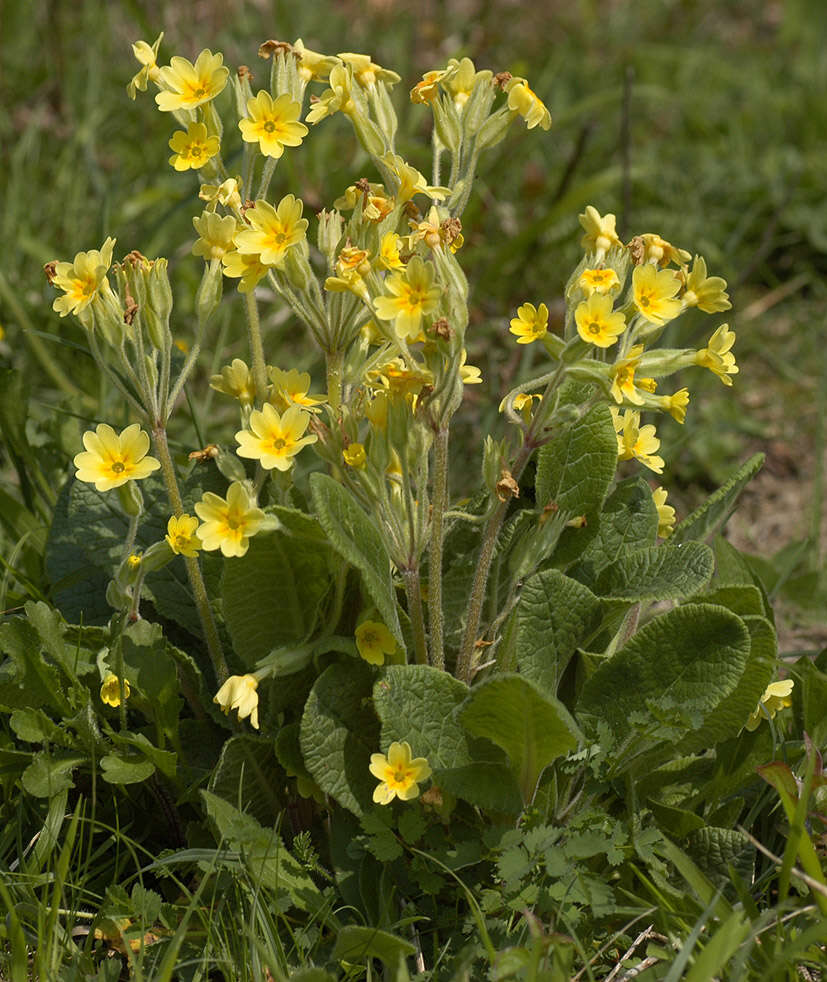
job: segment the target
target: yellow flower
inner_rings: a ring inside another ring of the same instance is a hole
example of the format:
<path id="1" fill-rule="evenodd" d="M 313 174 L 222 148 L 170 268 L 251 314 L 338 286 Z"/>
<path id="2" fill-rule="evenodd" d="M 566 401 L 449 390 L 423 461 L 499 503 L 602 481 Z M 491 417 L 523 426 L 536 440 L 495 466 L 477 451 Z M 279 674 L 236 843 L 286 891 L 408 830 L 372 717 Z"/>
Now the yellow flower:
<path id="1" fill-rule="evenodd" d="M 127 563 L 130 568 L 135 569 L 141 565 L 142 561 L 142 556 L 137 553 L 131 553 L 127 559 Z"/>
<path id="2" fill-rule="evenodd" d="M 464 385 L 475 384 L 481 384 L 483 381 L 481 374 L 481 369 L 476 366 L 466 364 L 467 352 L 464 347 L 461 352 L 461 359 L 459 367 L 459 373 L 461 381 Z"/>
<path id="3" fill-rule="evenodd" d="M 276 208 L 264 200 L 257 201 L 254 207 L 246 211 L 246 218 L 252 228 L 242 230 L 236 234 L 235 241 L 238 252 L 243 255 L 256 254 L 260 255 L 260 262 L 266 266 L 281 266 L 288 249 L 305 239 L 308 221 L 301 217 L 304 204 L 291 193 L 283 197 Z"/>
<path id="4" fill-rule="evenodd" d="M 329 87 L 322 95 L 317 102 L 312 103 L 309 111 L 306 116 L 307 123 L 315 124 L 323 119 L 340 111 L 347 115 L 353 114 L 356 110 L 356 106 L 352 98 L 352 71 L 346 66 L 340 63 L 331 69 L 329 76 Z"/>
<path id="5" fill-rule="evenodd" d="M 337 55 L 343 62 L 352 68 L 353 77 L 362 88 L 371 89 L 377 81 L 381 81 L 390 87 L 400 81 L 400 75 L 373 62 L 370 56 L 356 53 L 342 52 Z"/>
<path id="6" fill-rule="evenodd" d="M 681 265 L 687 263 L 691 258 L 691 254 L 687 251 L 674 246 L 657 234 L 651 233 L 646 233 L 637 237 L 643 242 L 643 252 L 645 261 L 660 266 L 665 266 L 672 262 Z"/>
<path id="7" fill-rule="evenodd" d="M 346 464 L 353 469 L 364 469 L 367 462 L 366 452 L 363 444 L 356 442 L 351 442 L 342 452 L 343 458 Z M 358 638 L 358 630 L 357 632 L 357 640 Z"/>
<path id="8" fill-rule="evenodd" d="M 521 305 L 518 309 L 516 318 L 511 319 L 509 331 L 516 336 L 518 344 L 528 344 L 540 339 L 547 333 L 548 317 L 548 309 L 545 303 L 541 303 L 537 309 L 533 304 L 528 302 Z"/>
<path id="9" fill-rule="evenodd" d="M 402 244 L 401 238 L 395 233 L 391 231 L 384 234 L 381 240 L 379 254 L 377 258 L 378 264 L 388 270 L 399 270 L 404 268 L 404 264 L 400 257 L 400 248 Z"/>
<path id="10" fill-rule="evenodd" d="M 550 130 L 551 120 L 549 110 L 529 86 L 527 80 L 518 76 L 513 76 L 507 84 L 505 90 L 508 94 L 508 108 L 517 113 L 525 119 L 527 128 L 531 129 L 539 125 L 543 130 Z"/>
<path id="11" fill-rule="evenodd" d="M 365 621 L 356 628 L 355 635 L 357 648 L 361 657 L 370 664 L 380 666 L 384 664 L 385 656 L 393 654 L 397 646 L 395 638 L 384 624 L 379 622 Z"/>
<path id="12" fill-rule="evenodd" d="M 652 492 L 653 499 L 657 510 L 658 520 L 658 526 L 657 535 L 662 538 L 666 538 L 672 533 L 675 523 L 675 509 L 671 506 L 667 505 L 666 501 L 668 493 L 664 488 L 659 487 Z"/>
<path id="13" fill-rule="evenodd" d="M 199 190 L 199 198 L 214 205 L 218 203 L 237 211 L 241 208 L 241 199 L 239 187 L 239 178 L 228 178 L 219 185 L 202 184 Z"/>
<path id="14" fill-rule="evenodd" d="M 394 204 L 393 200 L 387 197 L 383 184 L 368 183 L 362 186 L 352 185 L 348 186 L 343 195 L 334 201 L 333 206 L 340 211 L 352 210 L 361 200 L 362 204 L 362 217 L 366 220 L 373 222 L 380 222 L 393 210 Z"/>
<path id="15" fill-rule="evenodd" d="M 223 64 L 223 57 L 221 53 L 214 54 L 206 48 L 198 56 L 194 65 L 183 57 L 172 56 L 169 66 L 161 68 L 159 72 L 159 81 L 165 90 L 157 93 L 155 99 L 160 111 L 173 111 L 181 109 L 192 109 L 215 98 L 223 90 L 227 83 L 229 71 Z"/>
<path id="16" fill-rule="evenodd" d="M 726 289 L 726 281 L 720 277 L 708 277 L 706 263 L 702 256 L 696 256 L 693 266 L 686 279 L 686 289 L 681 298 L 686 307 L 696 306 L 707 313 L 719 312 L 732 308 Z"/>
<path id="17" fill-rule="evenodd" d="M 278 158 L 282 156 L 285 146 L 296 147 L 300 145 L 304 137 L 309 132 L 307 126 L 298 121 L 301 111 L 301 105 L 285 93 L 281 95 L 274 101 L 267 90 L 260 90 L 256 96 L 247 101 L 247 118 L 240 120 L 238 124 L 245 142 L 259 144 L 259 149 L 264 156 Z"/>
<path id="18" fill-rule="evenodd" d="M 242 406 L 249 407 L 254 403 L 256 393 L 255 385 L 251 371 L 243 360 L 237 358 L 228 366 L 222 367 L 220 374 L 214 375 L 210 378 L 210 387 L 222 393 L 238 400 Z"/>
<path id="19" fill-rule="evenodd" d="M 388 804 L 396 797 L 404 801 L 416 798 L 419 794 L 418 782 L 425 781 L 431 774 L 431 768 L 425 758 L 411 758 L 411 746 L 406 742 L 394 742 L 389 747 L 387 757 L 381 753 L 372 754 L 369 768 L 372 775 L 381 782 L 373 792 L 373 802 L 381 804 Z"/>
<path id="20" fill-rule="evenodd" d="M 100 689 L 100 697 L 103 703 L 116 708 L 121 705 L 121 685 L 119 677 L 112 673 L 106 675 Z M 130 697 L 130 686 L 128 681 L 124 677 L 123 682 L 123 695 L 124 701 Z"/>
<path id="21" fill-rule="evenodd" d="M 340 250 L 335 265 L 337 273 L 342 277 L 346 278 L 350 274 L 356 273 L 362 276 L 370 272 L 369 251 L 349 244 Z"/>
<path id="22" fill-rule="evenodd" d="M 329 292 L 350 292 L 359 297 L 366 303 L 370 303 L 370 293 L 366 284 L 362 276 L 357 271 L 347 271 L 341 276 L 331 276 L 326 278 L 323 285 L 325 290 Z"/>
<path id="23" fill-rule="evenodd" d="M 259 700 L 257 691 L 258 679 L 253 675 L 247 674 L 242 676 L 230 676 L 214 696 L 213 702 L 219 705 L 223 712 L 228 715 L 231 710 L 238 710 L 238 716 L 239 720 L 249 717 L 251 725 L 259 730 L 258 713 L 258 704 Z"/>
<path id="24" fill-rule="evenodd" d="M 534 401 L 540 402 L 542 399 L 542 394 L 536 393 L 518 393 L 514 398 L 512 404 L 514 411 L 521 414 L 526 422 L 530 421 Z M 501 413 L 505 410 L 506 401 L 504 398 L 498 407 Z"/>
<path id="25" fill-rule="evenodd" d="M 740 372 L 731 349 L 736 339 L 736 333 L 730 330 L 727 324 L 723 324 L 714 333 L 708 343 L 707 347 L 696 352 L 696 363 L 711 370 L 725 385 L 732 386 L 732 380 L 729 376 Z"/>
<path id="26" fill-rule="evenodd" d="M 602 348 L 607 348 L 614 344 L 626 328 L 625 316 L 620 312 L 613 312 L 613 302 L 611 297 L 593 293 L 584 301 L 579 304 L 575 311 L 575 320 L 580 337 L 585 341 Z"/>
<path id="27" fill-rule="evenodd" d="M 415 104 L 425 104 L 433 102 L 439 95 L 439 84 L 455 73 L 456 67 L 451 66 L 442 70 L 434 70 L 426 72 L 421 79 L 410 91 L 411 102 Z"/>
<path id="28" fill-rule="evenodd" d="M 66 262 L 55 262 L 54 267 L 53 285 L 64 291 L 64 295 L 55 299 L 52 307 L 63 317 L 70 313 L 77 315 L 93 301 L 100 291 L 111 263 L 115 239 L 108 237 L 100 249 L 77 253 L 72 263 Z"/>
<path id="29" fill-rule="evenodd" d="M 611 393 L 617 403 L 622 403 L 624 398 L 635 405 L 643 405 L 645 400 L 636 387 L 634 378 L 643 350 L 643 345 L 635 345 L 629 351 L 627 357 L 619 360 L 610 368 L 610 376 L 612 380 Z"/>
<path id="30" fill-rule="evenodd" d="M 288 471 L 293 464 L 293 458 L 305 446 L 316 442 L 317 435 L 303 437 L 311 418 L 309 413 L 295 405 L 290 406 L 281 416 L 270 403 L 265 403 L 261 410 L 253 410 L 248 423 L 250 430 L 239 430 L 234 436 L 240 445 L 236 452 L 240 457 L 259 460 L 264 469 L 269 470 L 274 468 L 280 471 Z"/>
<path id="31" fill-rule="evenodd" d="M 598 261 L 602 260 L 612 246 L 618 246 L 622 244 L 616 232 L 616 216 L 611 213 L 601 217 L 599 213 L 593 206 L 589 205 L 583 214 L 579 214 L 579 221 L 585 232 L 580 244 L 589 253 L 595 253 Z"/>
<path id="32" fill-rule="evenodd" d="M 439 201 L 446 197 L 448 189 L 440 187 L 427 186 L 425 177 L 415 168 L 398 155 L 388 151 L 381 159 L 390 172 L 399 180 L 399 186 L 395 194 L 396 203 L 405 203 L 417 194 L 426 194 L 433 200 Z"/>
<path id="33" fill-rule="evenodd" d="M 199 524 L 198 519 L 187 514 L 183 514 L 177 517 L 173 516 L 169 519 L 165 539 L 172 551 L 177 555 L 182 555 L 188 557 L 194 557 L 202 545 L 195 534 Z"/>
<path id="34" fill-rule="evenodd" d="M 620 287 L 620 282 L 616 270 L 609 268 L 599 268 L 597 269 L 585 269 L 578 280 L 578 286 L 588 295 L 595 294 L 605 294 Z"/>
<path id="35" fill-rule="evenodd" d="M 681 300 L 674 298 L 681 286 L 680 279 L 670 270 L 657 270 L 651 263 L 634 267 L 632 279 L 634 304 L 645 319 L 661 326 L 678 316 L 682 309 Z"/>
<path id="36" fill-rule="evenodd" d="M 225 276 L 232 278 L 240 278 L 239 292 L 246 293 L 252 292 L 256 286 L 267 274 L 269 267 L 263 264 L 259 254 L 242 254 L 234 249 L 221 256 Z"/>
<path id="37" fill-rule="evenodd" d="M 777 711 L 792 705 L 791 693 L 794 687 L 794 680 L 788 679 L 770 683 L 763 694 L 759 703 L 745 724 L 745 729 L 752 731 L 756 729 L 763 718 L 775 718 Z"/>
<path id="38" fill-rule="evenodd" d="M 286 409 L 295 405 L 311 413 L 316 413 L 320 412 L 319 406 L 326 400 L 322 397 L 310 395 L 311 377 L 308 372 L 301 372 L 296 369 L 285 371 L 275 367 L 269 367 L 269 375 L 273 384 L 272 401 L 281 409 Z"/>
<path id="39" fill-rule="evenodd" d="M 169 163 L 179 172 L 191 169 L 198 170 L 219 152 L 219 140 L 217 136 L 208 136 L 206 124 L 200 123 L 190 123 L 186 131 L 176 131 L 169 141 L 170 148 L 174 151 L 174 155 L 169 158 Z"/>
<path id="40" fill-rule="evenodd" d="M 433 384 L 433 375 L 426 367 L 415 364 L 412 368 L 408 368 L 402 358 L 395 358 L 367 373 L 369 385 L 385 388 L 392 399 L 406 399 L 419 393 L 424 386 Z M 366 410 L 367 417 L 377 425 L 385 426 L 376 422 L 376 418 L 381 418 L 384 414 L 384 408 L 380 405 Z"/>
<path id="41" fill-rule="evenodd" d="M 103 492 L 122 486 L 130 480 L 143 479 L 160 467 L 159 461 L 147 455 L 150 445 L 149 437 L 137 423 L 127 426 L 119 435 L 108 424 L 99 424 L 94 431 L 87 431 L 82 435 L 85 451 L 75 455 L 73 462 L 77 469 L 76 478 L 82 482 L 93 483 L 98 491 Z"/>
<path id="42" fill-rule="evenodd" d="M 197 528 L 196 533 L 204 548 L 209 551 L 220 549 L 225 557 L 244 556 L 249 548 L 249 538 L 257 533 L 265 519 L 264 512 L 254 505 L 241 482 L 236 481 L 231 484 L 228 490 L 226 500 L 211 492 L 205 492 L 201 500 L 194 505 L 196 513 L 203 523 Z"/>
<path id="43" fill-rule="evenodd" d="M 220 216 L 216 211 L 204 211 L 201 216 L 197 216 L 192 219 L 193 225 L 199 236 L 192 248 L 192 254 L 203 257 L 207 262 L 213 259 L 221 259 L 227 253 L 233 250 L 234 237 L 238 229 L 238 223 L 233 215 Z"/>
<path id="44" fill-rule="evenodd" d="M 327 79 L 332 69 L 341 63 L 339 59 L 334 56 L 326 56 L 305 47 L 300 37 L 292 45 L 294 52 L 299 56 L 298 75 L 306 81 L 322 80 Z"/>
<path id="45" fill-rule="evenodd" d="M 466 102 L 477 85 L 489 82 L 492 78 L 491 70 L 482 70 L 477 72 L 473 63 L 470 58 L 465 57 L 459 61 L 453 58 L 449 59 L 448 66 L 457 70 L 443 80 L 444 87 L 448 90 L 452 97 L 455 105 L 460 112 L 464 109 Z"/>
<path id="46" fill-rule="evenodd" d="M 659 396 L 655 396 L 646 400 L 647 407 L 652 406 L 669 413 L 678 423 L 683 424 L 685 421 L 686 412 L 690 398 L 689 389 L 683 388 L 670 395 Z"/>
<path id="47" fill-rule="evenodd" d="M 138 90 L 145 91 L 149 80 L 154 81 L 159 77 L 160 72 L 156 63 L 159 46 L 165 32 L 161 32 L 151 47 L 147 42 L 140 40 L 132 44 L 133 55 L 142 67 L 132 78 L 127 87 L 127 93 L 134 102 Z"/>
<path id="48" fill-rule="evenodd" d="M 622 461 L 633 459 L 637 459 L 656 473 L 662 473 L 664 464 L 663 459 L 655 454 L 660 445 L 660 441 L 655 435 L 655 426 L 651 424 L 640 426 L 640 413 L 636 411 L 628 411 L 621 416 L 616 410 L 613 414 L 618 437 L 618 458 Z"/>
<path id="49" fill-rule="evenodd" d="M 418 256 L 414 256 L 403 272 L 389 274 L 383 283 L 388 293 L 375 299 L 376 312 L 380 319 L 394 322 L 395 331 L 399 337 L 414 340 L 420 334 L 422 317 L 433 312 L 437 308 L 442 291 L 434 284 L 432 267 L 428 263 L 424 263 Z"/>

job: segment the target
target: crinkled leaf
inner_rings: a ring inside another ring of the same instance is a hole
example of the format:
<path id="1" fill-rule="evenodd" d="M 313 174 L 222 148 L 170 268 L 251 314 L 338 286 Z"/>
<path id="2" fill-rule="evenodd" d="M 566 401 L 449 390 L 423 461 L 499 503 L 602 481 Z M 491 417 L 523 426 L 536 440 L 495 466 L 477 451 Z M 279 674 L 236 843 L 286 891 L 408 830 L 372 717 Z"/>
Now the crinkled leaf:
<path id="1" fill-rule="evenodd" d="M 714 570 L 714 559 L 712 549 L 701 543 L 691 542 L 683 545 L 665 544 L 643 548 L 620 556 L 616 561 L 605 567 L 598 578 L 596 589 L 598 595 L 612 599 L 636 602 L 646 602 L 690 597 L 704 586 L 710 579 Z"/>
<path id="2" fill-rule="evenodd" d="M 58 670 L 44 659 L 42 652 L 42 641 L 34 626 L 27 620 L 21 617 L 12 617 L 0 626 L 0 652 L 11 659 L 4 665 L 0 662 L 0 707 L 6 710 L 49 707 L 61 715 L 68 715 L 70 711 L 69 704 L 63 693 Z"/>
<path id="3" fill-rule="evenodd" d="M 276 759 L 272 739 L 244 734 L 231 737 L 224 745 L 209 785 L 209 790 L 216 795 L 240 807 L 264 825 L 271 825 L 275 823 L 284 806 L 278 792 L 284 780 L 284 775 Z"/>
<path id="4" fill-rule="evenodd" d="M 554 698 L 544 695 L 540 688 L 522 676 L 514 674 L 502 674 L 473 687 L 460 713 L 461 723 L 471 734 L 489 739 L 507 753 L 524 801 L 530 802 L 535 792 L 540 775 L 553 760 L 575 748 L 580 737 L 578 728 L 563 704 Z"/>
<path id="5" fill-rule="evenodd" d="M 545 694 L 555 696 L 562 675 L 572 655 L 599 626 L 601 619 L 601 603 L 588 588 L 554 569 L 539 572 L 527 580 L 521 592 L 517 613 L 516 657 L 520 673 L 537 684 Z"/>
<path id="6" fill-rule="evenodd" d="M 720 530 L 729 518 L 742 491 L 762 467 L 765 457 L 761 452 L 751 457 L 733 473 L 731 477 L 719 488 L 698 508 L 688 516 L 675 529 L 669 541 L 676 543 L 703 539 Z"/>
<path id="7" fill-rule="evenodd" d="M 319 520 L 335 550 L 348 562 L 361 572 L 364 584 L 384 623 L 404 648 L 404 641 L 398 615 L 390 561 L 385 545 L 375 523 L 362 509 L 346 488 L 327 475 L 317 472 L 310 476 L 311 495 Z"/>
<path id="8" fill-rule="evenodd" d="M 734 829 L 706 827 L 690 833 L 684 843 L 686 852 L 716 887 L 724 888 L 731 885 L 731 879 L 727 871 L 730 866 L 738 873 L 744 883 L 752 883 L 756 852 L 745 833 Z"/>

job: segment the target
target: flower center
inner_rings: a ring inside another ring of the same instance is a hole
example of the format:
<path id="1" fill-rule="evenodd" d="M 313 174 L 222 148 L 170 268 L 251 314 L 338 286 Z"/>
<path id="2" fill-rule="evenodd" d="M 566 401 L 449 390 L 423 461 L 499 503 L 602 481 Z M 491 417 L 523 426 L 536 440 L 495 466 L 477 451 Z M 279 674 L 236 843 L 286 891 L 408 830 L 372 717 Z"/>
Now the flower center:
<path id="1" fill-rule="evenodd" d="M 113 473 L 119 474 L 124 472 L 125 466 L 123 462 L 119 461 L 113 461 L 111 465 L 111 469 Z"/>
<path id="2" fill-rule="evenodd" d="M 282 450 L 286 446 L 286 442 L 283 438 L 279 437 L 279 438 L 274 439 L 272 445 L 274 450 Z"/>
<path id="3" fill-rule="evenodd" d="M 649 307 L 651 303 L 650 296 L 646 294 L 642 294 L 639 299 L 640 305 L 644 307 Z"/>
<path id="4" fill-rule="evenodd" d="M 600 334 L 601 330 L 601 324 L 598 322 L 593 322 L 589 324 L 587 329 L 591 334 L 596 335 Z"/>

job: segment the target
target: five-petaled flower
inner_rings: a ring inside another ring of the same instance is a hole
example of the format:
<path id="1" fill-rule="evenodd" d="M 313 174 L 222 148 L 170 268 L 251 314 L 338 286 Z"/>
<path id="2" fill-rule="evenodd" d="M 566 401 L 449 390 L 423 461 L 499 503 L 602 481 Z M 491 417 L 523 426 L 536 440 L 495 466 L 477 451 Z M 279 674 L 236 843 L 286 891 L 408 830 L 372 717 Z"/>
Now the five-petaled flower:
<path id="1" fill-rule="evenodd" d="M 187 514 L 183 514 L 179 516 L 173 516 L 169 519 L 165 539 L 172 551 L 177 555 L 182 555 L 186 557 L 194 557 L 201 547 L 201 543 L 196 534 L 199 523 L 198 519 Z"/>
<path id="2" fill-rule="evenodd" d="M 255 254 L 259 256 L 259 261 L 266 266 L 280 266 L 283 262 L 288 249 L 305 239 L 308 221 L 302 217 L 303 203 L 291 193 L 282 198 L 276 208 L 264 200 L 257 201 L 254 206 L 247 211 L 245 216 L 251 227 L 238 232 L 235 237 L 235 242 L 238 252 L 243 255 Z"/>
<path id="3" fill-rule="evenodd" d="M 617 411 L 613 409 L 613 416 L 618 442 L 618 459 L 623 461 L 635 458 L 658 474 L 662 473 L 664 465 L 664 459 L 654 453 L 660 448 L 660 441 L 655 435 L 655 426 L 651 424 L 640 426 L 640 412 L 630 410 L 621 416 Z"/>
<path id="4" fill-rule="evenodd" d="M 373 801 L 379 804 L 388 804 L 396 797 L 404 801 L 411 800 L 419 795 L 419 782 L 425 781 L 431 774 L 431 768 L 426 758 L 411 758 L 411 746 L 406 742 L 391 742 L 387 756 L 380 753 L 372 754 L 369 768 L 372 775 L 381 782 L 373 791 Z"/>
<path id="5" fill-rule="evenodd" d="M 240 445 L 236 453 L 241 457 L 259 460 L 263 468 L 269 470 L 274 468 L 280 471 L 288 471 L 292 465 L 294 456 L 305 446 L 316 442 L 317 435 L 303 436 L 311 420 L 310 413 L 293 404 L 280 415 L 271 403 L 265 403 L 261 410 L 252 410 L 249 420 L 249 430 L 239 430 L 234 437 Z"/>
<path id="6" fill-rule="evenodd" d="M 585 233 L 581 240 L 581 245 L 588 253 L 595 253 L 595 257 L 599 261 L 603 259 L 611 247 L 622 245 L 616 231 L 616 216 L 611 212 L 602 217 L 593 206 L 589 205 L 582 214 L 578 216 Z"/>
<path id="7" fill-rule="evenodd" d="M 226 500 L 211 492 L 205 492 L 201 500 L 194 505 L 196 513 L 203 523 L 198 528 L 196 534 L 203 544 L 203 548 L 209 551 L 219 549 L 225 557 L 240 557 L 245 555 L 249 546 L 249 539 L 258 532 L 265 518 L 263 511 L 255 506 L 241 482 L 236 481 L 229 486 Z"/>
<path id="8" fill-rule="evenodd" d="M 205 123 L 189 123 L 186 131 L 179 130 L 175 132 L 169 142 L 169 146 L 174 152 L 169 161 L 176 171 L 199 170 L 213 157 L 218 153 L 220 144 L 217 136 L 209 135 Z"/>
<path id="9" fill-rule="evenodd" d="M 238 124 L 245 142 L 259 144 L 259 149 L 264 156 L 275 158 L 281 157 L 285 147 L 298 147 L 308 132 L 307 126 L 300 122 L 301 105 L 285 93 L 274 100 L 266 90 L 261 90 L 256 96 L 247 101 L 248 118 L 242 119 Z"/>
<path id="10" fill-rule="evenodd" d="M 214 697 L 213 702 L 219 705 L 226 716 L 233 710 L 237 710 L 239 721 L 248 717 L 253 728 L 259 729 L 258 714 L 258 695 L 257 690 L 258 680 L 253 674 L 246 674 L 242 676 L 230 676 L 223 684 Z"/>
<path id="11" fill-rule="evenodd" d="M 173 111 L 181 109 L 193 109 L 213 99 L 225 88 L 229 75 L 229 70 L 223 64 L 223 55 L 219 53 L 214 54 L 206 48 L 198 56 L 194 65 L 185 58 L 174 55 L 170 60 L 170 65 L 159 69 L 159 82 L 164 90 L 156 94 L 155 99 L 160 111 Z"/>
<path id="12" fill-rule="evenodd" d="M 384 283 L 387 294 L 377 297 L 375 301 L 376 312 L 380 319 L 394 322 L 395 331 L 399 337 L 414 340 L 420 334 L 423 316 L 432 313 L 438 305 L 442 291 L 434 282 L 433 269 L 431 265 L 422 261 L 418 256 L 414 256 L 404 271 L 388 275 Z"/>
<path id="13" fill-rule="evenodd" d="M 727 324 L 723 324 L 714 332 L 706 347 L 696 352 L 696 361 L 698 365 L 708 368 L 726 385 L 732 386 L 732 380 L 729 376 L 740 372 L 731 349 L 736 339 L 736 333 L 730 330 Z"/>
<path id="14" fill-rule="evenodd" d="M 77 315 L 91 303 L 100 291 L 112 262 L 112 254 L 116 239 L 108 237 L 100 249 L 77 253 L 72 263 L 62 261 L 54 263 L 54 274 L 51 281 L 53 285 L 64 291 L 64 295 L 53 300 L 53 309 L 63 317 L 70 313 Z"/>
<path id="15" fill-rule="evenodd" d="M 764 718 L 773 719 L 778 711 L 792 705 L 791 693 L 794 687 L 794 680 L 788 679 L 774 682 L 769 684 L 762 695 L 758 704 L 745 724 L 745 729 L 752 731 L 756 729 Z"/>
<path id="16" fill-rule="evenodd" d="M 127 93 L 134 102 L 138 90 L 145 91 L 149 80 L 154 81 L 158 79 L 160 71 L 156 63 L 159 46 L 164 35 L 162 31 L 151 46 L 146 41 L 140 40 L 132 44 L 133 55 L 142 67 L 133 77 L 127 87 Z"/>
<path id="17" fill-rule="evenodd" d="M 575 320 L 580 337 L 585 341 L 602 348 L 607 348 L 614 344 L 626 328 L 625 316 L 620 312 L 613 312 L 613 298 L 595 292 L 577 306 L 575 313 Z"/>
<path id="18" fill-rule="evenodd" d="M 645 400 L 635 384 L 635 371 L 639 365 L 641 356 L 643 352 L 643 345 L 634 345 L 629 351 L 626 357 L 618 360 L 610 369 L 611 387 L 611 395 L 619 405 L 625 400 L 636 405 L 643 405 Z"/>
<path id="19" fill-rule="evenodd" d="M 549 130 L 551 125 L 551 117 L 549 111 L 545 105 L 529 86 L 526 79 L 514 75 L 505 87 L 508 94 L 507 104 L 509 109 L 519 114 L 526 122 L 526 128 L 531 129 L 539 125 L 544 130 Z"/>
<path id="20" fill-rule="evenodd" d="M 547 332 L 549 312 L 545 303 L 541 303 L 537 308 L 531 303 L 527 302 L 518 307 L 517 317 L 510 320 L 510 326 L 509 331 L 516 336 L 518 344 L 529 344 L 543 337 Z"/>
<path id="21" fill-rule="evenodd" d="M 121 705 L 121 681 L 117 675 L 109 672 L 104 679 L 100 689 L 100 697 L 103 703 L 116 708 Z M 130 686 L 128 680 L 123 678 L 123 700 L 129 699 L 130 694 Z"/>
<path id="22" fill-rule="evenodd" d="M 132 480 L 144 479 L 160 467 L 159 461 L 147 454 L 150 447 L 149 435 L 137 423 L 129 425 L 119 435 L 106 423 L 98 425 L 94 431 L 86 431 L 82 438 L 85 451 L 74 456 L 73 463 L 77 469 L 76 478 L 82 482 L 94 483 L 96 490 L 102 492 L 117 488 Z"/>
<path id="23" fill-rule="evenodd" d="M 620 287 L 620 281 L 617 273 L 614 269 L 608 268 L 584 269 L 578 280 L 578 285 L 588 296 L 594 293 L 605 294 Z"/>
<path id="24" fill-rule="evenodd" d="M 355 635 L 357 649 L 361 657 L 369 663 L 379 666 L 384 664 L 385 656 L 393 654 L 397 646 L 396 641 L 388 628 L 382 622 L 365 621 L 356 628 Z"/>
<path id="25" fill-rule="evenodd" d="M 639 312 L 646 320 L 661 326 L 678 316 L 682 309 L 682 302 L 675 296 L 681 288 L 681 281 L 670 269 L 659 270 L 653 265 L 648 263 L 634 268 L 632 279 L 634 304 Z"/>
<path id="26" fill-rule="evenodd" d="M 342 452 L 344 462 L 350 467 L 357 470 L 366 468 L 367 462 L 367 457 L 364 444 L 353 441 Z M 358 630 L 357 632 L 357 642 L 358 640 Z"/>

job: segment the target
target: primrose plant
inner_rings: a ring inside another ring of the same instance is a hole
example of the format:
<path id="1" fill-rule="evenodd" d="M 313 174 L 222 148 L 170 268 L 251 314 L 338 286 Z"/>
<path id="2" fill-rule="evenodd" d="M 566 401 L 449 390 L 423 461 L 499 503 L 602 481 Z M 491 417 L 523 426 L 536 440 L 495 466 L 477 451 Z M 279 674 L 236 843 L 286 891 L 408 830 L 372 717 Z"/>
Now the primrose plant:
<path id="1" fill-rule="evenodd" d="M 111 617 L 97 663 L 103 701 L 121 713 L 146 711 L 148 677 L 134 651 L 149 638 L 145 617 L 175 628 L 181 717 L 204 718 L 203 691 L 243 724 L 274 738 L 283 793 L 364 817 L 376 803 L 404 810 L 417 796 L 445 822 L 456 809 L 518 815 L 530 805 L 563 822 L 591 777 L 642 781 L 673 758 L 703 757 L 719 745 L 763 739 L 761 721 L 790 703 L 791 682 L 775 695 L 776 649 L 769 608 L 751 573 L 722 539 L 708 546 L 761 461 L 753 459 L 678 526 L 664 488 L 649 482 L 665 468 L 654 421 L 666 413 L 683 425 L 691 396 L 670 379 L 686 369 L 708 369 L 729 387 L 738 371 L 728 324 L 714 324 L 702 349 L 658 347 L 664 329 L 689 309 L 715 316 L 731 307 L 723 278 L 708 275 L 705 260 L 648 231 L 622 242 L 613 216 L 588 205 L 580 216 L 583 256 L 566 283 L 564 314 L 552 324 L 549 296 L 527 298 L 510 319 L 503 311 L 502 342 L 534 347 L 536 372 L 496 396 L 504 426 L 481 445 L 481 484 L 471 498 L 451 498 L 451 425 L 467 386 L 485 384 L 469 362 L 469 285 L 462 267 L 464 213 L 483 155 L 505 140 L 512 126 L 549 131 L 551 114 L 523 77 L 477 69 L 468 57 L 426 74 L 410 91 L 410 102 L 433 115 L 430 180 L 399 153 L 393 91 L 401 77 L 362 54 L 322 55 L 296 43 L 267 41 L 258 52 L 269 64 L 269 82 L 258 89 L 247 67 L 233 75 L 211 51 L 157 65 L 160 39 L 132 46 L 141 68 L 128 87 L 131 98 L 154 87 L 157 109 L 170 120 L 170 165 L 198 189 L 193 255 L 204 261 L 185 357 L 175 347 L 167 260 L 132 251 L 113 263 L 115 241 L 46 267 L 58 313 L 76 316 L 116 400 L 117 418 L 134 420 L 120 431 L 104 421 L 84 434 L 65 505 L 93 542 L 102 505 L 122 516 L 121 537 L 94 560 L 106 571 Z M 315 130 L 345 116 L 370 163 L 314 218 L 294 192 L 270 193 L 285 155 L 311 152 Z M 223 315 L 249 347 L 209 379 L 213 389 L 238 405 L 238 427 L 210 426 L 207 446 L 175 459 L 166 432 L 184 394 L 195 397 L 198 366 Z M 324 385 L 292 362 L 294 349 L 268 342 L 260 308 L 288 309 L 324 364 Z M 156 750 L 133 739 L 128 752 L 151 772 L 163 764 Z M 174 721 L 167 723 L 179 766 L 190 753 Z M 215 727 L 237 727 L 207 706 Z M 714 810 L 716 795 L 693 806 Z"/>

